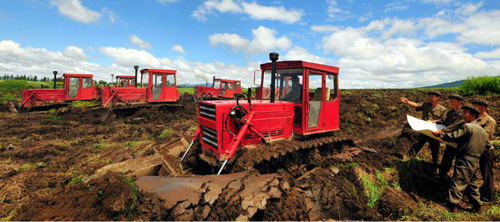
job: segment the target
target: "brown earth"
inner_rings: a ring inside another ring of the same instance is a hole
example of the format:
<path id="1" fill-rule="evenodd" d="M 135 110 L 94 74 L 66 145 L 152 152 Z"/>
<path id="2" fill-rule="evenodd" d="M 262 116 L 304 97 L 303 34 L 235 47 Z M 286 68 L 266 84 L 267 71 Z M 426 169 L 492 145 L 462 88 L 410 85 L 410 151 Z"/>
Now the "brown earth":
<path id="1" fill-rule="evenodd" d="M 167 145 L 176 142 L 177 138 L 193 131 L 196 124 L 196 114 L 192 95 L 183 95 L 179 103 L 184 107 L 169 107 L 157 106 L 141 109 L 112 112 L 102 109 L 60 109 L 56 112 L 10 114 L 7 109 L 0 109 L 0 163 L 0 218 L 4 220 L 237 220 L 489 220 L 500 219 L 500 204 L 487 205 L 487 211 L 481 214 L 463 213 L 458 215 L 446 214 L 447 210 L 439 204 L 446 202 L 447 181 L 435 179 L 430 174 L 430 152 L 425 147 L 416 159 L 407 160 L 406 153 L 417 136 L 406 124 L 406 114 L 420 117 L 420 113 L 396 102 L 401 95 L 415 101 L 426 100 L 421 90 L 342 90 L 341 95 L 341 130 L 336 136 L 352 139 L 357 146 L 343 146 L 326 154 L 319 149 L 286 158 L 286 163 L 267 162 L 255 170 L 235 169 L 242 172 L 218 178 L 207 174 L 213 173 L 197 166 L 193 157 L 189 157 L 179 178 L 171 176 L 137 177 L 128 172 L 108 173 L 94 177 L 89 177 L 105 166 L 142 160 L 153 155 Z M 189 188 L 169 192 L 145 188 L 161 180 L 161 184 L 175 184 L 185 181 Z M 495 119 L 500 120 L 499 96 L 482 97 L 490 102 L 489 112 Z M 278 147 L 279 143 L 256 152 L 256 156 L 272 155 L 272 149 Z M 495 165 L 496 191 L 498 197 L 499 171 Z M 154 175 L 171 175 L 162 168 Z M 443 98 L 452 92 L 445 91 Z M 449 107 L 445 99 L 442 104 Z M 470 207 L 464 202 L 463 208 Z"/>

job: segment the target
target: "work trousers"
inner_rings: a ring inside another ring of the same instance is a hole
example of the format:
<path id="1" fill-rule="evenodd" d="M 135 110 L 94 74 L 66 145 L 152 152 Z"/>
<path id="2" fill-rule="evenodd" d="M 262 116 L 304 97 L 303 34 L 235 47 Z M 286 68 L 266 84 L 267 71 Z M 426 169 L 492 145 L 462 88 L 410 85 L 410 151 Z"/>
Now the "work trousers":
<path id="1" fill-rule="evenodd" d="M 483 204 L 480 199 L 479 187 L 480 181 L 478 177 L 479 163 L 479 158 L 475 157 L 463 156 L 460 157 L 458 155 L 455 164 L 454 171 L 452 179 L 452 183 L 449 192 L 449 201 L 454 204 L 459 204 L 463 197 L 463 195 L 467 188 L 470 193 L 470 197 L 469 201 L 475 206 L 479 206 Z"/>
<path id="2" fill-rule="evenodd" d="M 446 145 L 440 165 L 439 171 L 439 175 L 444 176 L 446 176 L 451 168 L 453 163 L 454 157 L 455 159 L 456 151 L 457 149 L 448 145 Z"/>
<path id="3" fill-rule="evenodd" d="M 483 184 L 480 188 L 481 197 L 486 201 L 493 201 L 494 199 L 494 187 L 493 166 L 493 161 L 494 149 L 490 149 L 486 151 L 485 151 L 483 155 L 481 156 L 480 161 L 480 169 L 483 180 Z"/>
<path id="4" fill-rule="evenodd" d="M 412 157 L 416 156 L 421 149 L 425 144 L 427 142 L 429 143 L 429 147 L 431 151 L 432 155 L 432 157 L 433 167 L 437 169 L 439 166 L 438 162 L 439 154 L 439 141 L 422 134 L 419 134 L 417 138 L 417 143 L 413 144 L 409 152 L 410 157 Z"/>

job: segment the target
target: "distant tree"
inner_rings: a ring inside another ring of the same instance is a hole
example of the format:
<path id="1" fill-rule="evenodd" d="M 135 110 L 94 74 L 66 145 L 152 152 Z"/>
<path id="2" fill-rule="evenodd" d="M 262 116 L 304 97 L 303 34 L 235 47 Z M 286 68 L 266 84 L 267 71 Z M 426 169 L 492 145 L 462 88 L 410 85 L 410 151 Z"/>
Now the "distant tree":
<path id="1" fill-rule="evenodd" d="M 14 80 L 14 75 L 11 74 L 11 80 Z"/>
<path id="2" fill-rule="evenodd" d="M 33 78 L 34 81 L 38 81 L 38 77 L 35 75 Z"/>
<path id="3" fill-rule="evenodd" d="M 99 80 L 99 84 L 103 84 L 104 85 L 108 83 L 104 80 Z"/>

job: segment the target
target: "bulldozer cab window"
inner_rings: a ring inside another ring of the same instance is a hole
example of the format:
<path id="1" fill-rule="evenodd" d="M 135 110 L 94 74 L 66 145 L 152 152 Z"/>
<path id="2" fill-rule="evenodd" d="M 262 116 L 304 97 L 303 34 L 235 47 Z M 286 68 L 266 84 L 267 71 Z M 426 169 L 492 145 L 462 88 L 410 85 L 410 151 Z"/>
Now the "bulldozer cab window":
<path id="1" fill-rule="evenodd" d="M 130 78 L 129 81 L 130 79 L 130 84 L 127 86 L 131 87 L 129 86 L 135 86 L 135 78 Z"/>
<path id="2" fill-rule="evenodd" d="M 233 88 L 234 84 L 235 83 L 228 83 L 228 90 L 232 90 L 234 87 Z"/>
<path id="3" fill-rule="evenodd" d="M 308 124 L 308 128 L 317 128 L 321 111 L 323 96 L 323 79 L 322 81 L 323 74 L 318 73 L 310 72 L 308 81 L 309 87 L 309 100 L 308 105 L 309 103 Z"/>
<path id="4" fill-rule="evenodd" d="M 277 99 L 297 103 L 301 103 L 302 99 L 302 79 L 303 69 L 281 69 L 276 71 L 275 81 L 275 94 Z M 264 92 L 263 99 L 269 99 L 270 97 L 271 74 L 271 70 L 264 70 L 264 81 L 263 79 Z"/>
<path id="5" fill-rule="evenodd" d="M 69 80 L 68 97 L 71 98 L 76 98 L 80 85 L 79 87 L 79 77 L 70 77 Z"/>
<path id="6" fill-rule="evenodd" d="M 240 88 L 241 88 L 240 82 L 236 82 L 235 85 L 235 89 Z"/>
<path id="7" fill-rule="evenodd" d="M 145 88 L 148 87 L 149 83 L 149 72 L 145 72 L 141 74 L 141 87 Z"/>
<path id="8" fill-rule="evenodd" d="M 174 74 L 166 74 L 166 87 L 170 87 L 175 86 L 175 78 Z"/>
<path id="9" fill-rule="evenodd" d="M 92 79 L 88 77 L 84 77 L 83 79 L 82 77 L 82 88 L 91 88 L 92 86 Z"/>
<path id="10" fill-rule="evenodd" d="M 214 83 L 213 88 L 218 89 L 220 88 L 220 83 L 221 85 L 220 80 L 215 80 Z"/>
<path id="11" fill-rule="evenodd" d="M 163 85 L 163 74 L 159 73 L 155 73 L 154 72 L 153 77 L 152 99 L 159 99 L 162 91 Z"/>
<path id="12" fill-rule="evenodd" d="M 332 101 L 336 99 L 337 97 L 337 76 L 333 74 L 327 74 L 326 79 L 326 101 Z"/>
<path id="13" fill-rule="evenodd" d="M 220 92 L 221 90 L 221 95 L 224 95 L 228 86 L 227 87 L 228 83 L 227 82 L 223 82 L 221 88 Z"/>

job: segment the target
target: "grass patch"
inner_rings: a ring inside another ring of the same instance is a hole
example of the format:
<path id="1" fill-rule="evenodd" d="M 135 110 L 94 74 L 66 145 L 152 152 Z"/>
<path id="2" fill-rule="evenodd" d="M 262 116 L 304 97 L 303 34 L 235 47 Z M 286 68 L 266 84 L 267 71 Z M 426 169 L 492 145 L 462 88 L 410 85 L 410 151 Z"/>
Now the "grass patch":
<path id="1" fill-rule="evenodd" d="M 367 205 L 373 208 L 377 202 L 382 196 L 385 190 L 390 184 L 396 187 L 399 187 L 399 190 L 401 190 L 397 181 L 397 176 L 395 176 L 396 170 L 392 168 L 385 168 L 384 171 L 375 170 L 375 175 L 371 175 L 362 169 L 358 167 L 354 169 L 357 172 L 358 178 L 363 184 L 364 190 L 365 195 L 369 198 Z"/>
<path id="2" fill-rule="evenodd" d="M 69 183 L 68 185 L 77 184 L 82 184 L 83 182 L 82 177 L 78 176 L 78 177 L 73 178 Z"/>
<path id="3" fill-rule="evenodd" d="M 126 209 L 127 213 L 126 213 L 128 218 L 132 217 L 132 214 L 136 212 L 137 211 L 136 204 L 137 206 L 138 194 L 139 196 L 138 188 L 133 180 L 129 177 L 126 177 L 122 180 L 126 183 L 133 188 L 132 198 L 132 202 L 130 206 Z"/>
<path id="4" fill-rule="evenodd" d="M 179 92 L 180 95 L 183 95 L 185 93 L 194 94 L 194 87 L 189 87 L 185 88 L 177 88 Z"/>
<path id="5" fill-rule="evenodd" d="M 188 130 L 190 131 L 194 131 L 199 127 L 197 126 L 191 126 L 191 128 L 190 126 Z"/>
<path id="6" fill-rule="evenodd" d="M 20 96 L 16 96 L 16 95 L 11 93 L 7 93 L 5 94 L 0 97 L 0 101 L 8 101 L 17 100 L 21 98 Z"/>
<path id="7" fill-rule="evenodd" d="M 98 105 L 93 101 L 74 101 L 72 102 L 71 102 L 70 106 L 73 107 L 90 107 Z"/>
<path id="8" fill-rule="evenodd" d="M 159 134 L 158 138 L 166 138 L 172 131 L 173 133 L 173 129 L 167 128 L 165 129 L 164 129 L 160 135 Z"/>
<path id="9" fill-rule="evenodd" d="M 103 144 L 97 144 L 93 146 L 93 147 L 99 151 L 101 151 L 103 147 Z"/>

